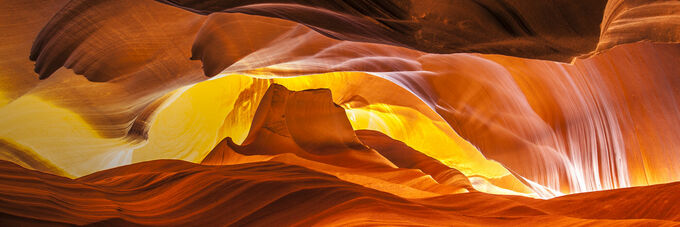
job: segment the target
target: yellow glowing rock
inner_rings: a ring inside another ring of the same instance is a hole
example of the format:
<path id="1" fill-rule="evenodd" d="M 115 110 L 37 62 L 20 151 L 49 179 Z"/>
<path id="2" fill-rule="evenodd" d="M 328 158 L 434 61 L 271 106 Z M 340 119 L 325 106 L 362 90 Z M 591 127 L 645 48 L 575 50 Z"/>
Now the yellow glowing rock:
<path id="1" fill-rule="evenodd" d="M 37 155 L 36 159 L 43 159 L 49 165 L 53 165 L 61 169 L 66 176 L 80 176 L 97 171 L 131 163 L 132 151 L 135 145 L 121 139 L 102 138 L 78 115 L 66 109 L 55 106 L 35 96 L 24 96 L 0 108 L 0 126 L 0 138 L 23 147 Z M 1 149 L 0 152 L 6 153 L 11 151 Z"/>
<path id="2" fill-rule="evenodd" d="M 346 109 L 347 117 L 355 130 L 368 129 L 382 132 L 393 138 L 404 142 L 415 149 L 471 176 L 482 176 L 488 178 L 514 177 L 504 168 L 494 161 L 488 160 L 470 144 L 460 137 L 442 120 L 418 98 L 406 90 L 384 79 L 363 73 L 330 73 L 290 78 L 259 79 L 238 75 L 228 75 L 183 89 L 178 96 L 165 107 L 160 110 L 150 128 L 148 143 L 134 151 L 133 162 L 163 158 L 181 159 L 198 163 L 222 138 L 231 137 L 237 143 L 241 143 L 250 129 L 253 116 L 262 96 L 272 82 L 279 83 L 293 90 L 330 88 L 334 101 Z M 526 193 L 531 192 L 526 188 L 517 186 L 522 184 L 516 180 L 510 184 L 506 183 L 498 186 Z M 371 88 L 382 89 L 383 93 L 373 93 Z"/>

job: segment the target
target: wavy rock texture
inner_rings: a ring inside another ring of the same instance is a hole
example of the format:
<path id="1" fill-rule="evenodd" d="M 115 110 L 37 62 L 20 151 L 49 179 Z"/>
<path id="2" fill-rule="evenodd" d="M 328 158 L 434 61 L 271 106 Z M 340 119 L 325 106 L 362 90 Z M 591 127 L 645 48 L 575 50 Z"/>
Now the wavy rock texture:
<path id="1" fill-rule="evenodd" d="M 465 176 L 457 170 L 450 168 L 423 154 L 378 132 L 374 136 L 382 140 L 371 140 L 376 148 L 366 146 L 354 132 L 342 108 L 332 102 L 330 91 L 326 89 L 291 92 L 281 85 L 273 84 L 268 89 L 259 105 L 248 136 L 241 146 L 235 144 L 229 137 L 224 140 L 203 159 L 202 164 L 220 165 L 241 163 L 258 160 L 270 160 L 299 165 L 336 176 L 347 181 L 389 192 L 404 197 L 422 197 L 455 193 L 474 190 Z"/>
<path id="2" fill-rule="evenodd" d="M 244 57 L 260 49 L 296 24 L 284 21 L 236 14 L 203 16 L 187 13 L 149 1 L 134 1 L 135 7 L 126 7 L 134 2 L 118 1 L 71 1 L 46 24 L 34 43 L 30 56 L 36 63 L 35 71 L 44 79 L 64 65 L 92 81 L 115 81 L 106 85 L 96 85 L 74 78 L 69 71 L 61 72 L 64 76 L 47 83 L 30 94 L 50 99 L 56 96 L 51 102 L 77 110 L 105 137 L 119 137 L 126 134 L 130 139 L 144 137 L 146 117 L 149 113 L 141 113 L 150 103 L 172 89 L 198 81 L 202 77 L 197 73 L 198 65 L 186 60 L 188 48 L 193 45 L 193 58 L 202 59 L 206 74 L 211 76 Z M 427 43 L 438 43 L 450 40 L 464 39 L 463 43 L 450 45 L 472 47 L 471 41 L 485 41 L 509 47 L 496 47 L 492 44 L 484 44 L 478 49 L 451 50 L 446 52 L 470 52 L 495 53 L 529 57 L 520 53 L 559 51 L 569 46 L 591 43 L 575 52 L 583 54 L 592 50 L 596 43 L 597 26 L 604 2 L 593 1 L 575 4 L 571 1 L 560 3 L 560 7 L 519 2 L 496 3 L 492 2 L 462 2 L 458 5 L 450 5 L 431 7 L 421 3 L 380 4 L 368 2 L 337 3 L 319 6 L 313 5 L 306 6 L 311 12 L 299 12 L 296 8 L 304 5 L 282 3 L 271 6 L 261 2 L 240 2 L 244 7 L 256 9 L 267 16 L 272 13 L 293 14 L 309 19 L 317 15 L 324 17 L 336 14 L 358 20 L 351 23 L 328 23 L 337 26 L 362 24 L 356 21 L 368 20 L 373 27 L 360 29 L 350 28 L 350 32 L 367 32 L 362 37 L 400 37 L 374 27 L 384 24 L 357 15 L 367 15 L 379 18 L 402 11 L 410 5 L 424 8 L 407 14 L 416 14 L 427 9 L 442 9 L 443 12 L 430 12 L 438 16 L 416 15 L 429 18 L 415 23 L 400 20 L 395 23 L 418 27 L 431 25 L 438 28 L 414 40 L 436 39 Z M 521 31 L 525 26 L 535 31 L 537 35 L 528 35 L 539 48 L 523 47 L 526 42 L 509 34 Z M 227 1 L 204 4 L 198 6 L 216 9 L 223 7 L 242 7 Z M 616 44 L 644 39 L 670 42 L 674 40 L 651 35 L 622 41 Z M 223 41 L 229 36 L 228 51 L 222 51 L 213 40 Z M 220 52 L 209 58 L 200 55 L 205 48 Z M 500 37 L 517 41 L 486 41 L 482 37 Z M 22 71 L 17 77 L 28 81 L 35 76 Z M 438 44 L 425 50 L 445 50 L 449 45 Z M 565 51 L 571 54 L 560 57 L 566 60 L 579 55 L 573 51 Z M 464 37 L 438 38 L 436 34 L 460 35 Z M 289 62 L 300 57 L 294 53 L 285 56 Z M 73 84 L 68 92 L 58 85 L 63 83 Z M 500 31 L 475 31 L 474 28 L 493 28 Z M 455 24 L 473 23 L 478 25 L 458 28 Z M 471 16 L 447 19 L 445 15 L 467 15 Z M 560 13 L 530 14 L 559 9 Z M 105 94 L 116 94 L 116 98 L 108 98 Z M 187 2 L 179 4 L 191 6 L 196 4 Z M 546 19 L 541 17 L 546 15 L 558 18 Z M 7 27 L 7 33 L 13 33 L 13 28 Z M 135 89 L 141 83 L 149 85 Z M 476 33 L 467 38 L 466 32 Z M 32 11 L 34 5 L 24 6 Z M 565 26 L 554 26 L 558 21 Z M 202 37 L 214 32 L 213 37 Z M 553 39 L 565 39 L 565 41 L 550 41 Z M 295 21 L 296 17 L 284 17 Z M 89 90 L 106 91 L 94 93 Z M 152 18 L 173 18 L 156 20 Z M 347 38 L 347 40 L 366 40 Z M 589 42 L 580 39 L 594 40 Z"/>
<path id="3" fill-rule="evenodd" d="M 507 55 L 548 60 L 569 61 L 574 57 L 593 51 L 601 51 L 622 44 L 645 40 L 661 42 L 678 42 L 678 11 L 680 4 L 676 1 L 659 0 L 651 1 L 627 0 L 593 1 L 561 1 L 541 2 L 521 0 L 486 1 L 412 1 L 406 0 L 378 1 L 360 0 L 316 2 L 312 1 L 274 1 L 258 0 L 242 1 L 220 0 L 205 1 L 187 0 L 159 1 L 202 14 L 221 12 L 234 12 L 275 17 L 294 21 L 306 25 L 327 36 L 344 40 L 380 43 L 406 47 L 432 53 L 470 52 Z M 599 26 L 600 33 L 595 32 Z"/>
<path id="4" fill-rule="evenodd" d="M 0 30 L 3 34 L 0 38 L 1 45 L 0 53 L 3 60 L 0 63 L 0 107 L 26 93 L 38 83 L 38 79 L 32 75 L 34 65 L 27 58 L 27 54 L 30 50 L 34 39 L 45 23 L 67 2 L 66 0 L 60 1 L 20 1 L 4 0 L 0 2 L 5 9 L 0 17 Z"/>
<path id="5" fill-rule="evenodd" d="M 628 167 L 628 162 L 639 163 L 646 158 L 637 158 L 641 150 L 635 148 L 639 144 L 656 136 L 633 136 L 641 131 L 619 132 L 620 128 L 630 127 L 617 122 L 630 122 L 625 115 L 613 116 L 620 108 L 608 102 L 630 102 L 619 111 L 636 111 L 641 103 L 635 100 L 628 100 L 626 93 L 608 94 L 618 89 L 598 79 L 617 80 L 636 91 L 635 82 L 627 78 L 642 74 L 655 74 L 647 84 L 654 87 L 646 96 L 661 97 L 650 104 L 661 108 L 676 104 L 669 94 L 674 92 L 663 85 L 665 79 L 677 74 L 677 45 L 639 43 L 626 45 L 588 59 L 577 59 L 573 64 L 569 64 L 495 56 L 467 55 L 435 55 L 377 45 L 324 39 L 314 32 L 292 33 L 287 40 L 307 40 L 314 45 L 304 47 L 290 43 L 265 48 L 224 69 L 224 73 L 237 72 L 260 76 L 303 75 L 335 71 L 358 70 L 386 78 L 413 92 L 450 124 L 453 129 L 476 146 L 488 157 L 502 163 L 520 175 L 553 189 L 565 192 L 577 192 L 646 184 L 660 178 L 677 179 L 677 176 L 649 174 L 645 168 Z M 221 55 L 220 44 L 205 42 L 205 46 L 217 46 L 217 49 L 194 48 L 194 56 L 207 56 L 209 60 Z M 562 91 L 553 103 L 534 101 L 557 90 Z M 544 93 L 535 92 L 533 87 L 547 87 Z M 667 116 L 674 115 L 668 110 L 656 114 Z M 284 56 L 295 55 L 302 59 L 290 60 Z M 647 59 L 655 64 L 652 68 L 641 59 Z M 664 163 L 665 158 L 650 162 Z M 589 80 L 578 84 L 573 80 Z M 623 70 L 636 67 L 637 71 Z M 573 132 L 565 132 L 566 128 L 571 128 Z M 555 76 L 559 82 L 552 82 Z M 584 121 L 576 119 L 593 119 Z"/>
<path id="6" fill-rule="evenodd" d="M 204 19 L 193 14 L 170 8 L 148 1 L 139 2 L 135 1 L 69 1 L 45 26 L 36 38 L 30 53 L 30 59 L 35 61 L 35 72 L 43 79 L 64 67 L 85 76 L 88 80 L 66 75 L 43 82 L 43 89 L 37 89 L 31 93 L 46 98 L 60 106 L 76 110 L 95 125 L 106 124 L 108 130 L 98 130 L 105 137 L 135 136 L 144 133 L 135 131 L 134 121 L 143 122 L 142 111 L 155 100 L 174 89 L 187 84 L 194 83 L 202 79 L 199 64 L 187 60 L 189 53 L 187 49 L 177 48 L 177 46 L 190 46 L 193 39 L 192 34 L 196 33 Z M 70 84 L 67 89 L 50 83 Z M 107 84 L 92 83 L 88 81 L 109 81 Z M 95 114 L 99 112 L 115 113 L 104 116 Z M 136 7 L 118 7 L 126 4 L 134 4 Z M 173 18 L 177 20 L 157 20 L 157 18 Z"/>
<path id="7" fill-rule="evenodd" d="M 677 74 L 677 45 L 638 43 L 624 46 L 585 60 L 577 60 L 573 65 L 495 56 L 465 55 L 422 55 L 407 64 L 384 64 L 394 57 L 368 58 L 359 63 L 343 58 L 324 58 L 317 56 L 292 63 L 286 63 L 244 72 L 257 75 L 286 75 L 307 74 L 335 70 L 352 62 L 351 67 L 358 68 L 374 67 L 365 70 L 399 84 L 414 93 L 451 125 L 454 130 L 477 147 L 488 157 L 502 163 L 520 175 L 556 190 L 576 192 L 636 185 L 643 185 L 663 179 L 678 179 L 671 170 L 669 175 L 652 173 L 644 165 L 664 166 L 667 160 L 677 158 L 674 154 L 660 155 L 658 159 L 640 154 L 643 150 L 638 144 L 654 140 L 657 135 L 647 134 L 656 130 L 645 131 L 633 130 L 636 124 L 626 113 L 645 115 L 644 119 L 653 119 L 638 105 L 652 105 L 663 110 L 654 112 L 658 116 L 673 116 L 672 110 L 664 107 L 675 105 L 672 88 L 667 86 L 667 79 Z M 655 76 L 646 78 L 649 88 L 638 87 L 637 81 L 629 79 L 642 74 Z M 630 99 L 625 95 L 645 90 L 645 97 L 659 97 L 648 100 Z M 327 48 L 324 56 L 335 56 L 352 49 L 344 48 Z M 656 123 L 654 127 L 662 127 L 661 131 L 676 130 L 669 123 Z M 381 70 L 410 67 L 402 72 L 392 73 Z M 661 140 L 662 146 L 673 147 L 673 140 Z M 614 85 L 622 84 L 629 91 L 620 93 Z M 664 153 L 666 149 L 661 148 L 653 152 Z M 364 45 L 362 51 L 373 50 Z M 414 56 L 399 55 L 398 59 Z M 248 65 L 248 59 L 243 59 L 244 65 Z M 648 59 L 649 64 L 640 59 Z M 652 145 L 644 149 L 654 149 Z M 620 106 L 614 104 L 627 103 Z"/>
<path id="8" fill-rule="evenodd" d="M 352 73 L 343 73 L 330 76 L 324 74 L 304 77 L 263 80 L 242 76 L 232 75 L 202 83 L 187 90 L 159 114 L 149 133 L 149 143 L 142 147 L 134 150 L 133 162 L 165 158 L 178 158 L 194 162 L 200 162 L 218 142 L 227 143 L 222 138 L 231 137 L 235 144 L 241 144 L 249 137 L 258 138 L 254 135 L 247 135 L 260 101 L 272 83 L 279 83 L 295 90 L 302 90 L 308 88 L 331 88 L 333 102 L 342 105 L 353 129 L 362 129 L 377 130 L 403 142 L 407 145 L 454 168 L 461 170 L 465 174 L 480 182 L 475 187 L 488 184 L 480 179 L 509 181 L 500 183 L 505 188 L 525 193 L 530 192 L 499 164 L 483 157 L 475 148 L 452 131 L 448 125 L 414 95 L 385 79 Z M 196 114 L 185 114 L 187 108 L 192 108 Z M 374 93 L 375 89 L 392 92 Z M 302 104 L 308 108 L 315 108 L 310 104 Z M 352 131 L 345 126 L 343 131 Z M 175 122 L 172 124 L 164 124 L 164 122 Z M 324 105 L 332 102 L 328 99 Z M 224 87 L 231 88 L 224 91 Z"/>
<path id="9" fill-rule="evenodd" d="M 129 0 L 1 0 L 0 40 L 0 159 L 15 163 L 1 162 L 0 221 L 3 225 L 34 224 L 195 224 L 347 224 L 502 225 L 531 224 L 558 225 L 609 225 L 674 224 L 678 219 L 673 193 L 680 176 L 678 91 L 680 70 L 680 2 L 663 0 L 555 1 L 504 0 L 496 1 L 335 0 L 331 1 Z M 524 196 L 549 198 L 579 192 L 588 192 L 538 201 Z M 234 216 L 216 215 L 222 209 L 234 209 Z M 157 159 L 179 159 L 204 165 Z M 324 205 L 311 213 L 308 207 Z M 304 202 L 293 209 L 287 204 Z M 353 213 L 348 206 L 365 211 Z"/>
<path id="10" fill-rule="evenodd" d="M 527 224 L 557 226 L 588 225 L 616 225 L 625 226 L 677 224 L 680 218 L 673 204 L 677 201 L 677 184 L 670 184 L 581 194 L 546 200 L 537 200 L 524 197 L 497 196 L 481 193 L 468 193 L 420 199 L 406 199 L 343 181 L 335 177 L 298 166 L 274 162 L 261 162 L 223 166 L 208 166 L 173 160 L 156 160 L 106 170 L 73 180 L 22 168 L 10 162 L 0 161 L 0 180 L 4 185 L 0 191 L 0 202 L 1 223 L 9 225 L 41 224 L 54 226 L 72 224 L 115 225 L 205 225 L 219 223 L 226 225 L 357 225 L 370 223 L 377 225 L 506 225 Z M 634 213 L 624 209 L 607 209 L 634 203 Z M 654 193 L 656 199 L 648 200 L 643 194 Z"/>
<path id="11" fill-rule="evenodd" d="M 493 53 L 532 58 L 567 61 L 573 56 L 588 52 L 596 45 L 598 34 L 597 30 L 606 1 L 560 1 L 542 2 L 519 0 L 489 1 L 426 1 L 404 0 L 376 1 L 357 0 L 341 1 L 263 1 L 259 0 L 241 1 L 221 0 L 205 1 L 185 0 L 161 1 L 202 14 L 217 12 L 234 12 L 275 17 L 290 20 L 306 25 L 327 36 L 343 40 L 380 43 L 407 47 L 431 53 L 477 52 L 482 53 Z"/>
<path id="12" fill-rule="evenodd" d="M 610 0 L 607 3 L 603 20 L 602 19 L 600 40 L 596 50 L 605 50 L 620 44 L 646 40 L 658 42 L 664 42 L 677 43 L 680 38 L 680 33 L 679 29 L 680 23 L 680 2 L 657 0 L 651 1 L 629 0 Z"/>
<path id="13" fill-rule="evenodd" d="M 554 109 L 554 104 L 534 103 L 528 87 L 523 88 L 515 81 L 524 79 L 507 72 L 526 71 L 531 75 L 553 74 L 565 67 L 569 77 L 607 77 L 606 65 L 593 64 L 586 69 L 582 66 L 600 59 L 626 58 L 614 61 L 614 71 L 632 67 L 644 68 L 631 55 L 600 54 L 589 59 L 576 60 L 573 65 L 521 59 L 529 65 L 546 65 L 545 69 L 517 69 L 514 58 L 463 54 L 443 55 L 429 54 L 409 49 L 377 44 L 343 41 L 326 37 L 307 27 L 279 19 L 239 14 L 211 14 L 208 18 L 156 3 L 145 1 L 132 8 L 124 7 L 126 3 L 119 1 L 72 1 L 50 21 L 36 39 L 31 57 L 36 60 L 36 69 L 44 78 L 61 65 L 70 67 L 94 81 L 109 81 L 105 83 L 92 83 L 69 76 L 57 77 L 34 91 L 36 95 L 77 112 L 101 137 L 112 138 L 107 144 L 122 144 L 131 139 L 135 144 L 144 139 L 154 110 L 163 105 L 170 95 L 161 96 L 172 89 L 200 80 L 197 61 L 186 61 L 190 44 L 192 59 L 201 60 L 206 75 L 235 72 L 261 77 L 294 76 L 339 71 L 360 71 L 383 77 L 405 88 L 416 95 L 447 122 L 453 130 L 479 148 L 486 157 L 501 162 L 517 175 L 556 191 L 577 192 L 665 182 L 677 179 L 675 172 L 658 172 L 641 167 L 660 164 L 677 158 L 659 159 L 661 151 L 640 152 L 636 144 L 657 143 L 651 140 L 657 136 L 639 136 L 640 132 L 619 132 L 618 119 L 599 113 L 610 113 L 616 109 L 596 99 L 584 98 L 574 103 L 564 102 Z M 675 44 L 670 47 L 645 44 L 629 44 L 626 48 L 642 45 L 640 52 L 650 53 L 661 70 L 639 73 L 658 73 L 660 80 L 674 73 Z M 573 85 L 567 79 L 557 83 L 557 87 L 572 86 L 573 97 L 586 96 L 603 97 L 611 94 L 588 94 L 591 84 Z M 139 43 L 131 42 L 132 38 L 110 35 L 114 29 L 140 37 Z M 139 23 L 148 25 L 149 29 L 136 29 L 125 15 L 136 15 Z M 110 30 L 87 28 L 90 23 L 73 23 L 80 20 L 93 21 Z M 669 88 L 657 88 L 651 96 L 665 97 Z M 84 167 L 73 174 L 78 175 L 101 169 Z M 176 19 L 142 23 L 150 18 L 172 17 Z M 104 92 L 89 92 L 88 96 L 68 97 L 97 89 Z M 69 78 L 70 88 L 62 88 L 64 78 Z M 663 147 L 673 147 L 671 140 L 665 140 Z M 536 86 L 551 86 L 540 80 Z M 118 160 L 128 160 L 127 156 L 120 154 Z M 135 49 L 140 55 L 126 55 Z M 666 106 L 664 101 L 649 105 Z M 249 38 L 233 38 L 235 33 Z M 501 61 L 511 61 L 514 65 L 504 65 Z M 101 147 L 110 153 L 111 145 Z M 596 119 L 589 122 L 571 119 Z M 538 113 L 546 107 L 550 113 Z M 660 111 L 665 117 L 673 113 Z M 623 123 L 631 121 L 621 115 Z M 120 161 L 109 165 L 128 164 Z M 113 65 L 120 65 L 115 69 L 107 70 Z M 578 131 L 566 132 L 567 127 Z"/>

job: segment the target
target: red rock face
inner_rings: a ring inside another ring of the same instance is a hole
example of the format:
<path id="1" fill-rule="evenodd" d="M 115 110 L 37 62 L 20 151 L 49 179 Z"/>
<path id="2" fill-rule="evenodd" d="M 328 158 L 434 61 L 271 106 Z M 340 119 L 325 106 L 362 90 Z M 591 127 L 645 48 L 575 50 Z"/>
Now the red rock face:
<path id="1" fill-rule="evenodd" d="M 361 225 L 366 224 L 389 225 L 659 225 L 679 222 L 675 192 L 680 175 L 678 88 L 680 69 L 680 2 L 664 0 L 573 0 L 539 1 L 526 0 L 474 1 L 395 0 L 381 1 L 355 0 L 310 1 L 292 0 L 201 1 L 63 0 L 40 1 L 4 0 L 0 23 L 0 160 L 0 225 Z"/>
<path id="2" fill-rule="evenodd" d="M 362 131 L 359 137 L 354 132 L 342 108 L 332 102 L 329 89 L 293 92 L 278 84 L 272 84 L 261 101 L 253 120 L 249 135 L 241 145 L 236 145 L 229 137 L 218 144 L 203 160 L 200 164 L 217 165 L 226 165 L 257 160 L 269 160 L 300 165 L 333 175 L 354 183 L 408 197 L 421 197 L 425 195 L 447 194 L 465 191 L 474 190 L 465 176 L 457 170 L 447 167 L 440 162 L 378 132 Z M 362 141 L 369 141 L 376 147 L 366 145 Z M 374 185 L 376 181 L 391 187 Z"/>
<path id="3" fill-rule="evenodd" d="M 43 225 L 54 226 L 78 224 L 126 226 L 133 225 L 211 225 L 217 223 L 227 225 L 354 225 L 367 222 L 389 225 L 404 224 L 437 225 L 513 225 L 518 224 L 563 225 L 587 224 L 594 225 L 653 225 L 672 224 L 680 218 L 664 200 L 678 201 L 673 191 L 677 190 L 678 184 L 671 184 L 567 196 L 549 200 L 539 200 L 521 197 L 499 196 L 475 192 L 422 199 L 404 199 L 391 194 L 371 189 L 302 167 L 272 161 L 222 166 L 199 165 L 177 160 L 155 160 L 102 171 L 74 180 L 25 169 L 6 161 L 0 161 L 2 172 L 0 179 L 3 184 L 0 222 L 4 225 Z M 619 210 L 605 209 L 612 204 L 634 204 L 631 209 Z M 648 200 L 639 196 L 654 193 L 657 200 Z"/>
<path id="4" fill-rule="evenodd" d="M 579 224 L 602 225 L 653 225 L 672 224 L 680 219 L 671 201 L 677 201 L 677 183 L 564 196 L 546 201 L 518 196 L 502 196 L 476 192 L 461 173 L 379 132 L 364 130 L 353 133 L 340 107 L 331 103 L 328 90 L 312 90 L 292 92 L 279 85 L 272 85 L 264 96 L 253 121 L 251 132 L 244 145 L 235 145 L 229 137 L 214 148 L 200 165 L 178 160 L 155 160 L 105 170 L 75 179 L 71 179 L 26 169 L 7 161 L 0 161 L 0 181 L 5 185 L 0 192 L 0 222 L 4 225 L 111 225 L 118 226 L 141 225 L 290 225 L 354 225 L 369 222 L 382 225 L 405 224 L 434 225 L 466 224 L 479 225 L 574 225 Z M 613 204 L 634 209 L 607 209 Z M 463 189 L 467 193 L 457 194 L 455 188 Z M 310 133 L 301 135 L 297 129 Z"/>

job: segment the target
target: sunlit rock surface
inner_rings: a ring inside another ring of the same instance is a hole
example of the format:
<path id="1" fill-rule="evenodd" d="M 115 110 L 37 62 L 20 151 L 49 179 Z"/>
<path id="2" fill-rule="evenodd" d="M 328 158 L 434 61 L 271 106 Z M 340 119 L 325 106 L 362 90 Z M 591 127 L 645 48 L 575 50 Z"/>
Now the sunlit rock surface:
<path id="1" fill-rule="evenodd" d="M 215 224 L 311 224 L 350 225 L 366 223 L 440 225 L 463 223 L 482 225 L 542 224 L 547 225 L 635 225 L 679 221 L 672 192 L 680 176 L 678 88 L 680 65 L 680 2 L 667 0 L 551 1 L 506 0 L 500 1 L 398 1 L 336 0 L 332 1 L 128 0 L 1 0 L 0 31 L 0 158 L 8 171 L 0 181 L 40 180 L 0 187 L 0 223 L 15 224 L 170 224 L 168 209 L 177 205 L 180 223 Z M 239 192 L 237 180 L 214 173 L 244 174 L 261 186 L 257 193 L 276 193 L 288 199 L 257 201 L 273 208 L 252 207 L 235 216 L 212 217 L 220 206 L 232 206 L 259 199 Z M 219 190 L 181 194 L 185 205 L 165 201 L 164 193 L 191 189 L 197 182 L 228 187 L 235 190 L 214 204 L 201 198 L 219 198 Z M 300 210 L 280 211 L 303 200 L 328 201 L 318 214 Z M 324 188 L 316 194 L 301 196 L 269 184 L 270 179 L 284 185 Z M 296 180 L 319 175 L 331 184 L 351 185 L 347 191 Z M 294 171 L 300 178 L 265 179 L 261 176 L 280 171 Z M 348 204 L 365 208 L 366 214 L 347 212 Z M 134 201 L 147 201 L 154 206 L 133 208 Z M 120 190 L 137 190 L 138 197 L 119 194 Z M 91 200 L 81 197 L 80 191 L 92 192 Z M 327 200 L 338 193 L 353 196 Z M 110 180 L 91 182 L 87 176 Z M 518 218 L 500 221 L 490 217 Z M 646 219 L 622 221 L 595 219 Z M 153 212 L 138 216 L 147 207 Z M 36 184 L 53 186 L 36 189 Z"/>
<path id="2" fill-rule="evenodd" d="M 474 190 L 465 176 L 457 170 L 450 168 L 431 158 L 383 134 L 374 134 L 384 140 L 375 144 L 376 148 L 365 145 L 354 132 L 342 108 L 332 102 L 330 91 L 325 89 L 291 92 L 281 85 L 273 84 L 268 89 L 258 107 L 248 136 L 240 146 L 235 144 L 230 137 L 219 143 L 201 162 L 202 164 L 219 165 L 235 164 L 260 160 L 276 161 L 303 166 L 334 175 L 341 179 L 405 197 L 422 197 L 463 192 Z M 428 169 L 440 167 L 436 170 Z"/>

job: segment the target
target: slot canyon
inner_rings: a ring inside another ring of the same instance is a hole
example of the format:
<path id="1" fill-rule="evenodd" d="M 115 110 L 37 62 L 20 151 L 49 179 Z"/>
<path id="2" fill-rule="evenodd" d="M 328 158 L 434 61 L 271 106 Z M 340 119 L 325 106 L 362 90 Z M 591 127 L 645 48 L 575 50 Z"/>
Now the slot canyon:
<path id="1" fill-rule="evenodd" d="M 0 226 L 541 226 L 680 226 L 680 163 L 680 1 L 672 0 L 255 0 L 0 0 L 0 210 Z"/>

